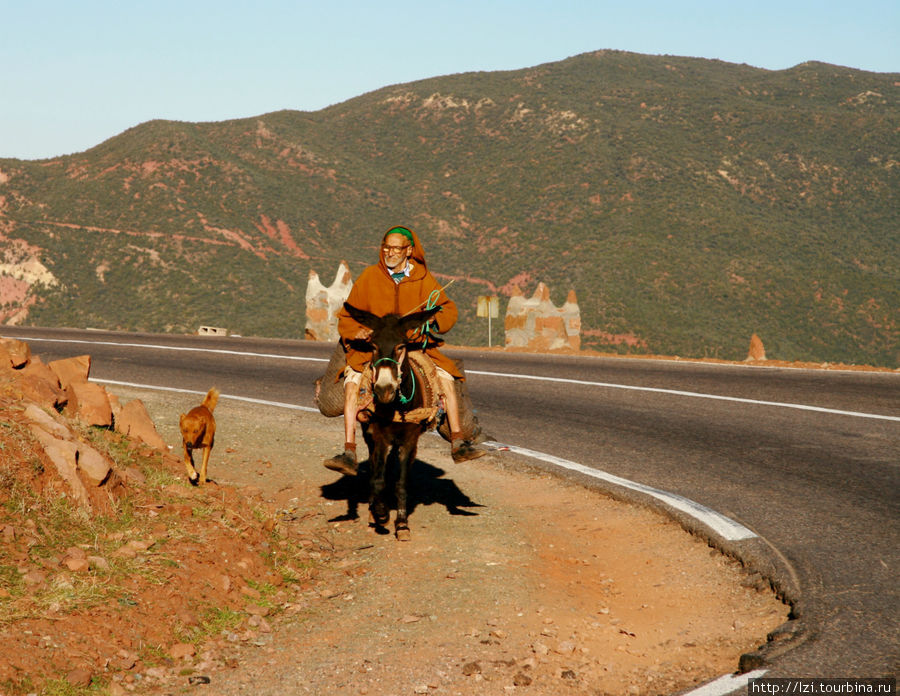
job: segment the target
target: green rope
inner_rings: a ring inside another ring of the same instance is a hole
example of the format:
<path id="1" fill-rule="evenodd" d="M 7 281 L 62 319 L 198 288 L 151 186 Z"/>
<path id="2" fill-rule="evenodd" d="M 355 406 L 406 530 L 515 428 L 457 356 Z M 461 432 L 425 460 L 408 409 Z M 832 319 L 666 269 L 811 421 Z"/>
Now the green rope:
<path id="1" fill-rule="evenodd" d="M 432 309 L 437 305 L 437 301 L 440 296 L 440 290 L 436 289 L 431 292 L 425 304 L 425 311 Z M 425 321 L 419 331 L 423 336 L 423 343 L 422 348 L 424 351 L 427 346 L 429 326 L 431 322 L 431 319 Z"/>

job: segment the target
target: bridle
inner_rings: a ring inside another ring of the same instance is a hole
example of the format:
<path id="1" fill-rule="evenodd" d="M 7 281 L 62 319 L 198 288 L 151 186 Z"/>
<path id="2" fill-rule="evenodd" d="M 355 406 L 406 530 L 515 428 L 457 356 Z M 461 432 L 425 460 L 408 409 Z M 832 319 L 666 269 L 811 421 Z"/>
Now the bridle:
<path id="1" fill-rule="evenodd" d="M 400 384 L 402 384 L 403 373 L 399 362 L 393 358 L 387 357 L 380 357 L 373 364 L 373 370 L 382 362 L 391 362 L 397 365 L 398 369 L 398 379 L 399 383 L 397 389 L 397 393 L 401 404 L 405 405 L 411 402 L 415 394 L 416 382 L 414 371 L 410 368 L 409 373 L 412 380 L 412 388 L 409 396 L 404 396 L 400 390 Z"/>

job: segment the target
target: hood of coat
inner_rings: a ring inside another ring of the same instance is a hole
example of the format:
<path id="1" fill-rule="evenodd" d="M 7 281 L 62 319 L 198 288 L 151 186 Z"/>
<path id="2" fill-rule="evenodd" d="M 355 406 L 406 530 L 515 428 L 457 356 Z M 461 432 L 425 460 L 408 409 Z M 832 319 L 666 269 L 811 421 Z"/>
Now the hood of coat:
<path id="1" fill-rule="evenodd" d="M 405 230 L 412 238 L 413 250 L 409 260 L 413 263 L 414 267 L 413 273 L 416 277 L 425 270 L 426 266 L 424 249 L 416 233 L 408 227 L 400 226 L 394 226 L 387 231 L 383 236 L 383 238 L 395 231 Z M 385 261 L 384 256 L 379 246 L 379 258 L 378 265 L 386 274 L 391 275 Z"/>

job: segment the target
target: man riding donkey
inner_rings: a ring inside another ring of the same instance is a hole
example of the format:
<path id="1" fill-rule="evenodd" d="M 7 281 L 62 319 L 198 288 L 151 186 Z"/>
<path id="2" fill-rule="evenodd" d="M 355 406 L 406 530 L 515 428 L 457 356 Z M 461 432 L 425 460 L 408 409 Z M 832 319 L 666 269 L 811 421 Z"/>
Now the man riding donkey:
<path id="1" fill-rule="evenodd" d="M 457 309 L 427 268 L 423 248 L 416 234 L 406 227 L 398 226 L 390 229 L 383 237 L 378 263 L 365 269 L 354 284 L 346 304 L 379 316 L 390 314 L 404 315 L 428 307 L 441 307 L 429 326 L 421 327 L 417 341 L 423 341 L 424 353 L 433 361 L 443 394 L 453 460 L 458 462 L 473 459 L 487 453 L 471 442 L 472 433 L 463 433 L 455 381 L 465 379 L 456 362 L 437 350 L 442 341 L 431 332 L 445 333 L 457 322 Z M 372 359 L 372 352 L 365 350 L 365 341 L 370 338 L 372 331 L 358 322 L 342 307 L 338 313 L 338 329 L 347 364 L 344 370 L 344 420 L 345 440 L 343 452 L 324 461 L 326 468 L 348 475 L 357 474 L 356 431 L 359 393 L 363 372 Z"/>

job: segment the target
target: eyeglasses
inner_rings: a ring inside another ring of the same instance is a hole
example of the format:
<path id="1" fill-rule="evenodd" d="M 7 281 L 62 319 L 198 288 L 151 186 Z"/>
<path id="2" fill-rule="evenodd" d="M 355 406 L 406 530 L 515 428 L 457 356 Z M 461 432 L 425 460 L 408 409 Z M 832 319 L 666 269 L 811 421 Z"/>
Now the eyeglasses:
<path id="1" fill-rule="evenodd" d="M 410 245 L 394 246 L 385 245 L 381 247 L 384 254 L 394 254 L 401 253 L 406 249 L 410 248 Z"/>

